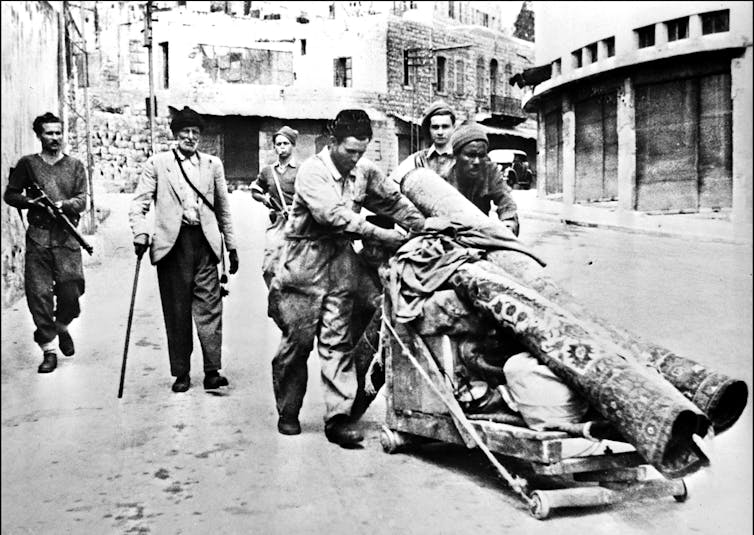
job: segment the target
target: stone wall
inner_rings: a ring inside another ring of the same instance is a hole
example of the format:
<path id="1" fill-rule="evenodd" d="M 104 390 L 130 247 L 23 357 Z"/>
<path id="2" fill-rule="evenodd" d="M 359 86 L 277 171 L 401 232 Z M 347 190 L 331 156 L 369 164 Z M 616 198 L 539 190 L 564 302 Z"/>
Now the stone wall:
<path id="1" fill-rule="evenodd" d="M 528 66 L 520 56 L 528 57 L 533 54 L 532 45 L 484 28 L 473 29 L 436 21 L 435 26 L 392 16 L 348 20 L 349 32 L 340 21 L 320 21 L 319 26 L 349 39 L 348 43 L 318 38 L 310 33 L 314 24 L 288 27 L 280 21 L 237 20 L 218 14 L 213 15 L 210 35 L 202 33 L 202 40 L 221 46 L 223 34 L 237 46 L 238 30 L 256 28 L 258 39 L 275 37 L 270 32 L 276 27 L 286 42 L 274 45 L 294 50 L 293 63 L 296 81 L 284 87 L 214 81 L 206 71 L 205 45 L 198 45 L 190 23 L 198 23 L 189 17 L 184 28 L 176 13 L 161 13 L 161 23 L 170 28 L 170 89 L 162 88 L 159 77 L 161 71 L 159 47 L 155 51 L 158 151 L 167 148 L 171 135 L 168 131 L 166 104 L 185 103 L 220 117 L 245 116 L 259 121 L 259 145 L 249 150 L 257 153 L 259 167 L 275 157 L 268 137 L 283 120 L 263 118 L 291 116 L 292 110 L 307 110 L 308 120 L 292 120 L 303 126 L 300 147 L 313 154 L 321 126 L 343 108 L 359 107 L 375 111 L 374 137 L 366 155 L 388 174 L 398 165 L 398 133 L 405 133 L 405 124 L 393 115 L 419 120 L 423 111 L 432 99 L 443 98 L 457 108 L 459 121 L 489 109 L 489 60 L 495 57 L 499 63 L 498 94 L 512 94 L 516 90 L 505 83 L 505 65 L 510 63 L 516 72 Z M 92 88 L 92 137 L 95 190 L 100 186 L 108 191 L 131 191 L 138 177 L 141 165 L 149 154 L 149 136 L 144 101 L 148 84 L 146 74 L 140 74 L 146 49 L 139 45 L 136 25 L 130 24 L 109 40 L 120 43 L 121 54 L 116 57 L 113 50 L 103 54 L 102 65 L 119 64 L 117 73 L 100 78 L 98 86 Z M 464 62 L 463 93 L 453 89 L 438 95 L 432 86 L 435 78 L 434 58 L 428 49 L 472 45 L 443 52 L 448 59 L 448 81 L 456 78 L 456 58 Z M 353 57 L 354 88 L 332 87 L 332 58 L 343 53 L 344 46 Z M 412 46 L 428 51 L 426 64 L 416 69 L 413 86 L 403 86 L 403 50 Z M 224 148 L 223 132 L 217 132 L 202 139 L 202 149 L 223 156 Z M 290 45 L 288 39 L 297 32 L 308 39 L 308 53 L 302 57 L 297 44 Z M 478 96 L 476 61 L 481 57 L 485 65 L 484 88 Z M 265 63 L 265 68 L 291 70 L 288 58 L 282 66 Z M 122 19 L 125 14 L 112 12 L 107 19 L 112 22 Z M 156 29 L 155 43 L 168 38 L 168 34 L 159 37 Z M 289 56 L 287 52 L 269 50 L 270 54 Z M 357 41 L 360 45 L 352 49 L 349 44 Z"/>
<path id="2" fill-rule="evenodd" d="M 138 180 L 142 165 L 151 154 L 149 128 L 145 99 L 139 94 L 93 87 L 89 92 L 90 96 L 90 126 L 93 167 L 92 180 L 94 192 L 100 191 L 111 192 L 132 192 Z M 71 153 L 86 162 L 86 148 L 85 125 L 83 120 L 72 118 L 75 125 L 69 133 L 68 145 Z M 169 119 L 164 112 L 155 117 L 155 150 L 159 152 L 169 149 L 172 135 L 169 129 Z M 83 100 L 79 93 L 79 110 L 83 109 Z"/>
<path id="3" fill-rule="evenodd" d="M 523 95 L 521 89 L 508 83 L 508 77 L 532 65 L 534 53 L 533 44 L 482 28 L 476 29 L 472 32 L 450 25 L 445 26 L 438 22 L 434 27 L 390 16 L 388 24 L 387 43 L 388 98 L 384 100 L 385 110 L 417 117 L 431 101 L 441 98 L 456 109 L 461 119 L 490 111 L 490 60 L 498 61 L 497 89 L 496 94 L 521 99 Z M 410 86 L 403 86 L 404 74 L 403 51 L 412 48 L 422 48 L 420 66 L 414 68 L 415 82 Z M 439 93 L 433 85 L 436 77 L 435 60 L 438 55 L 446 58 L 446 90 Z M 463 91 L 459 91 L 456 85 L 457 60 L 463 60 Z M 478 82 L 477 65 L 480 60 L 484 68 L 481 89 Z M 429 47 L 437 49 L 434 55 L 428 52 Z"/>

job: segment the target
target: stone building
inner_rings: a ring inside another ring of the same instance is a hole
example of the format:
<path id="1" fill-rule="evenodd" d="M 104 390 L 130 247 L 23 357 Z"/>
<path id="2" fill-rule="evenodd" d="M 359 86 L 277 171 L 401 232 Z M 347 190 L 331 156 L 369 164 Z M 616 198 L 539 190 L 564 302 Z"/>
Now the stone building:
<path id="1" fill-rule="evenodd" d="M 3 2 L 0 6 L 2 22 L 2 142 L 0 175 L 3 193 L 7 187 L 9 171 L 22 155 L 38 152 L 40 148 L 39 142 L 32 130 L 32 123 L 35 117 L 49 111 L 61 115 L 59 74 L 59 35 L 60 11 L 47 2 Z M 0 206 L 1 217 L 2 303 L 4 307 L 15 301 L 23 293 L 24 243 L 25 231 L 17 211 L 3 202 Z"/>
<path id="2" fill-rule="evenodd" d="M 373 120 L 375 135 L 366 155 L 388 173 L 419 143 L 418 126 L 422 111 L 431 100 L 442 97 L 458 109 L 459 119 L 472 118 L 488 126 L 493 146 L 525 149 L 534 163 L 536 151 L 536 121 L 522 110 L 523 90 L 506 83 L 512 73 L 533 65 L 533 43 L 512 37 L 503 27 L 498 2 L 344 2 L 307 4 L 279 2 L 154 2 L 153 64 L 156 107 L 155 150 L 165 150 L 170 139 L 168 107 L 180 108 L 188 104 L 206 117 L 208 125 L 202 148 L 223 157 L 229 181 L 236 186 L 250 183 L 262 165 L 274 159 L 270 135 L 285 123 L 301 131 L 296 155 L 303 160 L 326 144 L 326 125 L 341 108 L 363 107 Z M 143 2 L 92 2 L 98 11 L 90 30 L 96 37 L 98 55 L 90 60 L 95 181 L 111 190 L 130 191 L 151 149 L 146 111 L 148 88 L 148 60 L 144 41 Z"/>
<path id="3" fill-rule="evenodd" d="M 525 108 L 538 114 L 539 177 L 538 195 L 562 196 L 564 204 L 617 200 L 618 210 L 655 212 L 694 212 L 711 210 L 729 212 L 733 221 L 750 226 L 752 218 L 752 7 L 748 2 L 694 1 L 653 3 L 650 10 L 625 2 L 601 2 L 596 10 L 593 5 L 549 3 L 536 17 L 536 68 L 522 74 L 538 82 Z"/>

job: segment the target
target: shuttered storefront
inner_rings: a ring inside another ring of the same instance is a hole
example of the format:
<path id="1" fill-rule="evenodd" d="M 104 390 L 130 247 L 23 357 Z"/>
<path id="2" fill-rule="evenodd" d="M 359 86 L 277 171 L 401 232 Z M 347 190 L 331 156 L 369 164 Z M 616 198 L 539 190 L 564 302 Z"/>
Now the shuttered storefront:
<path id="1" fill-rule="evenodd" d="M 586 202 L 616 199 L 618 191 L 617 178 L 618 150 L 616 92 L 594 96 L 576 103 L 575 108 L 575 161 L 576 169 L 574 197 L 575 202 Z"/>
<path id="2" fill-rule="evenodd" d="M 637 211 L 667 210 L 696 211 L 700 208 L 713 208 L 730 207 L 732 203 L 732 169 L 730 72 L 709 74 L 651 84 L 637 85 L 635 90 Z"/>
<path id="3" fill-rule="evenodd" d="M 563 166 L 563 156 L 562 117 L 561 110 L 558 108 L 545 114 L 545 192 L 547 195 L 554 194 L 562 194 L 563 190 L 562 172 Z"/>
<path id="4" fill-rule="evenodd" d="M 701 208 L 719 208 L 732 206 L 732 117 L 731 78 L 729 74 L 718 74 L 700 77 L 700 110 L 699 125 L 700 135 L 698 168 L 699 178 L 699 203 Z"/>

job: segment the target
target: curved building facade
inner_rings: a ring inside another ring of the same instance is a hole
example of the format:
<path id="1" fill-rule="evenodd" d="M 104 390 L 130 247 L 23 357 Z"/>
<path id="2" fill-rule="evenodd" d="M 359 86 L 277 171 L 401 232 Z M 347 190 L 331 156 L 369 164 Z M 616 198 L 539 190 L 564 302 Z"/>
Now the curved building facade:
<path id="1" fill-rule="evenodd" d="M 524 108 L 538 114 L 538 196 L 562 196 L 564 204 L 617 201 L 619 209 L 652 212 L 730 211 L 734 223 L 752 222 L 752 6 L 751 2 L 657 2 L 643 4 L 628 2 L 549 2 L 536 13 L 536 64 L 550 67 L 550 78 L 537 85 Z"/>

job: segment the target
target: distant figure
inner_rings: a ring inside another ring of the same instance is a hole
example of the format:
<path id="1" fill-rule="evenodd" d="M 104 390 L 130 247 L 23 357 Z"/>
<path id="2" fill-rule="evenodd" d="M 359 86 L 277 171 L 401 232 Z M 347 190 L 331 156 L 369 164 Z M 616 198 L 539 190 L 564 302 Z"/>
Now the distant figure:
<path id="1" fill-rule="evenodd" d="M 220 375 L 222 342 L 222 298 L 217 266 L 222 257 L 222 241 L 228 249 L 231 275 L 237 272 L 239 263 L 229 205 L 228 192 L 222 162 L 216 157 L 196 150 L 204 123 L 200 115 L 187 106 L 174 114 L 170 127 L 178 141 L 176 149 L 156 154 L 146 161 L 132 201 L 129 214 L 136 256 L 142 256 L 150 246 L 145 216 L 154 201 L 155 213 L 155 230 L 150 251 L 151 261 L 156 266 L 164 319 L 166 327 L 171 374 L 176 378 L 172 388 L 173 392 L 186 392 L 190 387 L 191 356 L 193 349 L 192 316 L 195 323 L 203 354 L 204 388 L 209 390 L 228 385 L 228 380 Z"/>
<path id="2" fill-rule="evenodd" d="M 391 175 L 391 179 L 399 183 L 410 171 L 419 167 L 428 167 L 446 179 L 455 161 L 450 141 L 455 125 L 456 117 L 451 107 L 441 99 L 432 103 L 426 110 L 422 120 L 421 131 L 424 138 L 432 142 L 431 146 L 409 155 L 396 169 Z"/>
<path id="3" fill-rule="evenodd" d="M 38 369 L 38 373 L 49 373 L 57 368 L 57 357 L 54 342 L 57 337 L 60 351 L 66 356 L 74 356 L 74 343 L 68 330 L 69 324 L 80 315 L 79 299 L 85 288 L 81 250 L 78 242 L 50 212 L 47 208 L 29 195 L 34 195 L 33 186 L 37 185 L 75 226 L 86 206 L 86 173 L 82 162 L 63 153 L 63 124 L 60 118 L 49 112 L 33 120 L 33 129 L 41 143 L 41 153 L 23 156 L 15 166 L 4 195 L 5 203 L 20 209 L 28 209 L 24 276 L 27 303 L 35 326 L 34 339 L 43 351 L 43 360 Z"/>
<path id="4" fill-rule="evenodd" d="M 272 141 L 279 160 L 276 163 L 263 167 L 256 180 L 252 183 L 251 192 L 254 199 L 260 202 L 270 209 L 270 215 L 271 225 L 267 228 L 265 236 L 265 249 L 262 267 L 264 281 L 268 288 L 272 279 L 283 242 L 283 229 L 289 215 L 293 200 L 295 179 L 298 172 L 298 164 L 293 156 L 293 148 L 296 144 L 298 132 L 288 126 L 284 126 L 273 135 Z"/>

